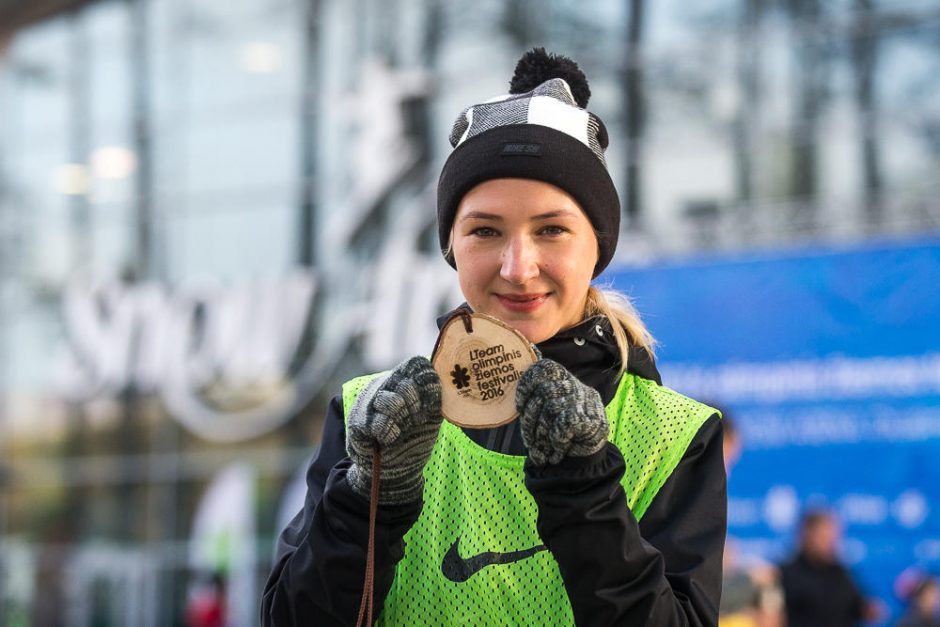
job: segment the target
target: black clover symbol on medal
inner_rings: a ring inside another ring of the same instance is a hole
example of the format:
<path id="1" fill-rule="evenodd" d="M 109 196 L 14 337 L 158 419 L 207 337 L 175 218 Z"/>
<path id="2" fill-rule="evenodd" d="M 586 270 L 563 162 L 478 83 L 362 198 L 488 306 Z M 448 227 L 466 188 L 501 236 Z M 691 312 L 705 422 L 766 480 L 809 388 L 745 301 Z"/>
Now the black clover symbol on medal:
<path id="1" fill-rule="evenodd" d="M 468 369 L 463 367 L 459 364 L 455 364 L 454 369 L 450 373 L 453 383 L 459 391 L 470 386 L 470 379 Z"/>

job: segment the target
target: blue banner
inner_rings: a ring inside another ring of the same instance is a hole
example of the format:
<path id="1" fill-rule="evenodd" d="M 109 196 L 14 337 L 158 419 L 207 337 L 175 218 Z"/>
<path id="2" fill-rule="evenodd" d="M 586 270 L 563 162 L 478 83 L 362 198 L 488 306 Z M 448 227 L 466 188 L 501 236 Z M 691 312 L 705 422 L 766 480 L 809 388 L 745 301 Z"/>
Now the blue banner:
<path id="1" fill-rule="evenodd" d="M 605 279 L 631 297 L 659 343 L 658 357 L 665 384 L 695 398 L 720 405 L 732 415 L 743 439 L 743 454 L 729 477 L 729 534 L 736 538 L 740 551 L 778 563 L 792 553 L 799 516 L 807 506 L 831 507 L 840 516 L 845 528 L 843 556 L 867 594 L 881 598 L 896 616 L 900 608 L 892 586 L 902 570 L 914 565 L 940 574 L 940 240 L 690 260 L 606 273 Z"/>

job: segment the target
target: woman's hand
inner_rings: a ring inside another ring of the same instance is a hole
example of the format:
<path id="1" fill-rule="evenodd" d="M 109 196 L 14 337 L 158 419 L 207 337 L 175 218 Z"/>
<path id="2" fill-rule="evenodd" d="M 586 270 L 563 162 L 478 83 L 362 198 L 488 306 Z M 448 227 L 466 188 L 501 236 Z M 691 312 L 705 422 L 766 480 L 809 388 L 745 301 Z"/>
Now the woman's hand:
<path id="1" fill-rule="evenodd" d="M 395 368 L 387 377 L 379 377 L 369 383 L 360 393 L 347 418 L 347 452 L 353 463 L 347 474 L 347 481 L 358 494 L 369 499 L 372 480 L 372 465 L 374 445 L 379 444 L 381 457 L 379 504 L 403 504 L 420 499 L 423 488 L 422 471 L 430 456 L 438 435 L 441 422 L 441 383 L 430 362 L 425 357 L 413 357 Z"/>
<path id="2" fill-rule="evenodd" d="M 560 364 L 549 359 L 540 359 L 521 376 L 516 393 L 516 407 L 520 414 L 520 425 L 523 441 L 528 450 L 528 457 L 535 465 L 556 464 L 566 457 L 583 457 L 591 455 L 602 448 L 608 437 L 609 426 L 604 407 L 598 392 L 580 382 Z"/>

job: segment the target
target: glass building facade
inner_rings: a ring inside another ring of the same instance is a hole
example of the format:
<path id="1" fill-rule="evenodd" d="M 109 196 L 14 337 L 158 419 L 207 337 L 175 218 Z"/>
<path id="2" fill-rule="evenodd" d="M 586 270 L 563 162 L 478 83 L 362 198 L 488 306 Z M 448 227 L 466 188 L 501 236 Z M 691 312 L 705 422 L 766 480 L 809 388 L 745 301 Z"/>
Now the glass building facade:
<path id="1" fill-rule="evenodd" d="M 233 624 L 253 624 L 275 536 L 297 501 L 296 474 L 315 448 L 326 401 L 346 377 L 430 350 L 436 336 L 433 318 L 462 300 L 453 275 L 436 250 L 435 188 L 453 119 L 465 106 L 504 91 L 520 52 L 539 44 L 577 59 L 591 79 L 592 105 L 611 133 L 608 161 L 621 195 L 625 218 L 617 267 L 698 251 L 907 236 L 940 228 L 937 173 L 940 166 L 940 3 L 914 0 L 879 3 L 732 1 L 698 3 L 625 1 L 259 0 L 104 0 L 22 27 L 0 54 L 0 621 L 5 624 L 172 624 L 181 620 L 208 572 L 224 572 L 233 593 Z"/>

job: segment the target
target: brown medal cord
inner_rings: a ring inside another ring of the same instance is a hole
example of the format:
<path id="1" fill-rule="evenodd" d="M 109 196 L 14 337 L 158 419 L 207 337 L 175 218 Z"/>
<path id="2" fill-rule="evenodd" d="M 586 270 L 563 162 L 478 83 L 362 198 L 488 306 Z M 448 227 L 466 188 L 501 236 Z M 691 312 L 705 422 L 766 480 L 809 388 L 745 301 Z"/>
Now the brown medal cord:
<path id="1" fill-rule="evenodd" d="M 473 334 L 472 315 L 470 311 L 465 309 L 460 309 L 458 315 L 462 318 L 467 334 Z"/>
<path id="2" fill-rule="evenodd" d="M 370 498 L 370 506 L 368 540 L 364 587 L 356 626 L 364 625 L 371 626 L 373 622 L 374 588 L 374 577 L 375 531 L 379 494 L 380 462 L 381 462 L 380 449 L 378 443 L 374 444 L 371 493 Z"/>
<path id="3" fill-rule="evenodd" d="M 465 330 L 468 335 L 473 333 L 472 313 L 470 310 L 462 308 L 455 311 L 450 315 L 441 327 L 442 329 L 447 327 L 451 320 L 457 317 L 461 318 L 463 322 Z M 443 339 L 443 334 L 439 334 L 432 352 L 432 361 L 436 355 Z"/>
<path id="4" fill-rule="evenodd" d="M 373 456 L 372 481 L 370 499 L 370 507 L 367 554 L 364 583 L 362 595 L 356 627 L 362 625 L 371 626 L 373 622 L 374 601 L 375 551 L 375 529 L 379 496 L 380 466 L 381 462 L 380 449 L 378 443 L 374 441 Z M 459 309 L 450 318 L 461 316 L 467 334 L 473 334 L 472 314 L 468 309 Z M 436 354 L 442 338 L 438 337 L 432 354 Z"/>

